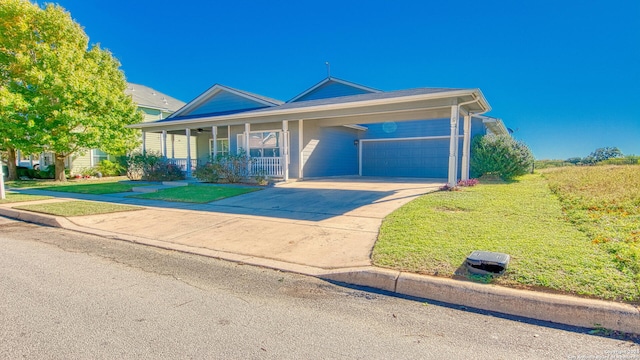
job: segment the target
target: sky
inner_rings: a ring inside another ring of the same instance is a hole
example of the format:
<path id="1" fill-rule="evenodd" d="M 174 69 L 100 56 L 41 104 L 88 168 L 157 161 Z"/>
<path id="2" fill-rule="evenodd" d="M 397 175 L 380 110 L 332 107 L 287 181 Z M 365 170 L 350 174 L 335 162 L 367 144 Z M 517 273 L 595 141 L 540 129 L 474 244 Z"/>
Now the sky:
<path id="1" fill-rule="evenodd" d="M 598 147 L 617 146 L 625 155 L 640 153 L 640 0 L 445 1 L 425 0 L 412 1 L 392 0 L 255 1 L 139 0 L 58 0 L 59 4 L 84 28 L 92 44 L 98 43 L 119 58 L 128 81 L 148 86 L 185 102 L 190 101 L 216 83 L 286 101 L 325 78 L 327 74 L 326 61 L 331 62 L 331 76 L 386 91 L 423 87 L 479 88 L 493 108 L 487 115 L 501 118 L 516 138 L 529 146 L 537 159 L 563 159 L 586 156 Z"/>

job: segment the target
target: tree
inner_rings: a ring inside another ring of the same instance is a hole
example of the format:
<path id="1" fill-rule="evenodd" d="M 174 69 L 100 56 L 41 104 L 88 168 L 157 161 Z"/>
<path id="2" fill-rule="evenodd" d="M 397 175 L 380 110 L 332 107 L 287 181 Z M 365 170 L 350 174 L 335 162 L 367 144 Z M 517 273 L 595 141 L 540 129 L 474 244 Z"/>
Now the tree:
<path id="1" fill-rule="evenodd" d="M 470 162 L 471 170 L 474 176 L 480 176 L 486 174 L 495 174 L 506 180 L 510 180 L 517 176 L 525 174 L 531 170 L 534 162 L 534 158 L 529 148 L 523 143 L 514 139 L 509 135 L 486 135 L 474 137 L 472 144 L 472 154 Z"/>
<path id="2" fill-rule="evenodd" d="M 54 153 L 55 177 L 57 181 L 65 181 L 64 164 L 65 157 L 96 148 L 112 154 L 123 154 L 137 145 L 137 132 L 124 126 L 143 120 L 131 98 L 125 94 L 126 82 L 118 61 L 109 51 L 101 49 L 99 45 L 88 46 L 88 38 L 82 29 L 61 6 L 49 4 L 43 9 L 27 0 L 2 0 L 0 7 L 0 32 L 11 35 L 0 38 L 0 49 L 2 64 L 2 95 L 9 94 L 9 103 L 24 105 L 13 112 L 3 105 L 0 115 L 12 120 L 0 129 L 4 139 L 2 148 L 17 148 L 26 152 L 49 151 Z M 18 134 L 21 140 L 14 144 Z"/>
<path id="3" fill-rule="evenodd" d="M 605 147 L 603 148 L 599 148 L 594 151 L 588 156 L 584 160 L 583 158 L 583 163 L 590 164 L 594 164 L 608 159 L 624 157 L 621 151 L 616 147 Z"/>

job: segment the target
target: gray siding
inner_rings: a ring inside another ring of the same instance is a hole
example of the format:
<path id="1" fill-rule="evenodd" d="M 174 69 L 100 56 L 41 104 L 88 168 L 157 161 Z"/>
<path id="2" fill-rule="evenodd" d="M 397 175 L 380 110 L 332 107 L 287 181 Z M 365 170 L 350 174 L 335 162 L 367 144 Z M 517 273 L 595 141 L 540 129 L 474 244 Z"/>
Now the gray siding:
<path id="1" fill-rule="evenodd" d="M 328 82 L 309 93 L 300 98 L 295 100 L 295 102 L 313 100 L 321 99 L 344 96 L 357 95 L 361 94 L 370 93 L 370 91 L 367 91 L 357 88 L 343 84 L 334 82 Z"/>
<path id="2" fill-rule="evenodd" d="M 223 91 L 221 91 L 193 110 L 182 115 L 193 115 L 212 114 L 236 112 L 266 107 L 265 105 L 234 94 Z"/>
<path id="3" fill-rule="evenodd" d="M 354 145 L 354 141 L 358 138 L 358 131 L 356 130 L 344 127 L 319 127 L 311 121 L 304 123 L 303 129 L 304 137 L 303 159 L 304 165 L 303 177 L 316 177 L 354 175 L 358 175 L 358 148 Z"/>

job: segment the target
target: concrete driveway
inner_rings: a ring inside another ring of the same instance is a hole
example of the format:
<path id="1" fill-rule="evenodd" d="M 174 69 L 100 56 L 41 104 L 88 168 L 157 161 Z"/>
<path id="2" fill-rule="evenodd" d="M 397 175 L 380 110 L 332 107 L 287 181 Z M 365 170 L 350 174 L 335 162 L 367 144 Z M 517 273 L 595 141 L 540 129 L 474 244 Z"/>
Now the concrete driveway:
<path id="1" fill-rule="evenodd" d="M 295 182 L 207 204 L 189 206 L 189 209 L 151 208 L 139 211 L 69 218 L 73 222 L 80 226 L 219 251 L 264 258 L 323 268 L 370 266 L 370 255 L 382 221 L 386 215 L 420 195 L 437 190 L 444 181 L 424 179 L 348 177 L 344 178 L 330 178 Z"/>

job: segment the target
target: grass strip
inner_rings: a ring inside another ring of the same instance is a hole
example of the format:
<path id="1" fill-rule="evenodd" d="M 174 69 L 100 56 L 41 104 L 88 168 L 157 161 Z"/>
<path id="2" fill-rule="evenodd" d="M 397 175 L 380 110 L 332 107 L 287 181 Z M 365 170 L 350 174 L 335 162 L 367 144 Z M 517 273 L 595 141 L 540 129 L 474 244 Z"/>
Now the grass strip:
<path id="1" fill-rule="evenodd" d="M 140 207 L 89 201 L 63 201 L 59 202 L 42 204 L 36 204 L 17 206 L 13 208 L 24 210 L 41 213 L 67 217 L 76 216 L 92 215 L 128 211 L 139 210 L 144 209 Z"/>
<path id="2" fill-rule="evenodd" d="M 32 195 L 9 192 L 6 192 L 6 198 L 4 199 L 0 199 L 0 204 L 10 203 L 23 202 L 49 199 L 52 197 L 48 196 Z"/>
<path id="3" fill-rule="evenodd" d="M 75 184 L 40 187 L 39 190 L 44 190 L 62 192 L 86 194 L 96 194 L 94 195 L 128 192 L 132 191 L 133 188 L 141 185 L 128 183 L 110 182 L 103 183 L 97 183 Z"/>
<path id="4" fill-rule="evenodd" d="M 521 288 L 542 289 L 614 300 L 636 302 L 640 299 L 634 278 L 628 274 L 619 270 L 617 264 L 606 251 L 590 241 L 586 235 L 566 220 L 557 197 L 551 193 L 544 178 L 538 174 L 523 176 L 517 182 L 506 184 L 484 184 L 459 191 L 446 191 L 429 194 L 412 201 L 388 216 L 383 223 L 372 256 L 374 264 L 403 271 L 451 277 L 473 250 L 495 251 L 510 254 L 512 259 L 505 276 L 493 278 L 492 283 Z"/>
<path id="5" fill-rule="evenodd" d="M 187 186 L 182 186 L 163 189 L 157 192 L 134 195 L 129 197 L 144 199 L 158 200 L 176 202 L 201 203 L 207 203 L 260 190 L 262 188 L 246 187 L 218 186 L 197 185 L 191 185 Z"/>

